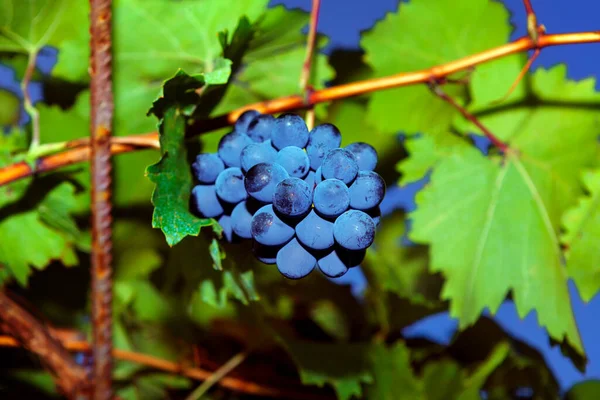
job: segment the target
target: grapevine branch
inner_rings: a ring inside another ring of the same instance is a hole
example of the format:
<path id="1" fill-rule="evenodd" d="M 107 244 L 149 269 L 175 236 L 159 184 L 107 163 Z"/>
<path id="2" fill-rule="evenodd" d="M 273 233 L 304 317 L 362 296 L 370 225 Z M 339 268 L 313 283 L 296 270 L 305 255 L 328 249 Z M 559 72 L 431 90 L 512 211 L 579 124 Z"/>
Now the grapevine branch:
<path id="1" fill-rule="evenodd" d="M 237 377 L 224 376 L 215 383 L 223 388 L 231 390 L 235 392 L 248 394 L 256 396 L 274 398 L 283 398 L 293 400 L 332 400 L 329 396 L 317 394 L 300 386 L 295 387 L 288 384 L 277 387 L 245 380 Z M 200 381 L 206 381 L 214 378 L 215 372 L 195 367 L 188 367 L 182 364 L 162 359 L 141 353 L 113 348 L 113 356 L 117 359 L 132 362 L 166 372 L 186 377 Z M 74 338 L 73 335 L 65 335 L 61 340 L 63 348 L 73 352 L 88 352 L 92 349 L 88 342 Z M 0 347 L 20 347 L 19 341 L 10 336 L 0 336 Z"/>
<path id="2" fill-rule="evenodd" d="M 504 153 L 506 153 L 508 146 L 507 144 L 503 142 L 498 138 L 487 128 L 472 114 L 459 104 L 451 97 L 446 93 L 443 90 L 437 83 L 433 82 L 429 85 L 434 94 L 452 106 L 461 113 L 463 117 L 475 124 L 492 143 L 496 147 Z"/>
<path id="3" fill-rule="evenodd" d="M 501 46 L 450 62 L 422 70 L 355 82 L 336 86 L 312 92 L 306 100 L 303 95 L 294 95 L 248 105 L 217 117 L 197 122 L 190 127 L 191 136 L 233 124 L 244 111 L 251 109 L 271 114 L 303 109 L 319 103 L 327 102 L 387 89 L 436 81 L 460 71 L 467 70 L 477 65 L 514 54 L 547 47 L 572 44 L 595 43 L 600 42 L 600 31 L 542 35 L 537 43 L 527 36 Z M 16 163 L 0 169 L 0 186 L 35 174 L 50 171 L 68 165 L 88 160 L 90 156 L 89 146 L 82 146 L 38 159 L 33 167 L 23 162 Z M 158 133 L 153 132 L 121 138 L 123 140 L 145 137 L 149 141 L 153 138 L 152 145 L 128 145 L 112 142 L 111 149 L 113 155 L 158 146 Z"/>
<path id="4" fill-rule="evenodd" d="M 300 81 L 300 89 L 304 95 L 307 102 L 313 89 L 310 84 L 310 80 L 313 63 L 313 57 L 315 50 L 315 45 L 316 41 L 318 20 L 320 11 L 321 1 L 319 0 L 313 0 L 312 4 L 309 30 L 307 39 L 306 54 L 301 72 Z M 309 130 L 314 126 L 315 119 L 314 108 L 310 107 L 307 111 L 306 116 L 306 123 Z"/>
<path id="5" fill-rule="evenodd" d="M 5 292 L 0 290 L 0 330 L 9 333 L 15 338 L 10 338 L 13 346 L 23 346 L 40 357 L 54 375 L 55 381 L 63 393 L 69 398 L 75 398 L 84 394 L 88 386 L 87 382 L 88 374 L 82 366 L 77 365 L 60 341 L 55 339 L 48 329 L 8 296 Z M 0 345 L 5 344 L 6 340 L 0 340 Z"/>
<path id="6" fill-rule="evenodd" d="M 113 399 L 112 384 L 112 288 L 111 221 L 111 135 L 114 109 L 112 86 L 111 27 L 111 0 L 90 0 L 91 38 L 90 46 L 91 50 L 90 64 L 91 84 L 91 167 L 92 229 L 91 282 L 92 300 L 94 400 L 109 400 Z"/>

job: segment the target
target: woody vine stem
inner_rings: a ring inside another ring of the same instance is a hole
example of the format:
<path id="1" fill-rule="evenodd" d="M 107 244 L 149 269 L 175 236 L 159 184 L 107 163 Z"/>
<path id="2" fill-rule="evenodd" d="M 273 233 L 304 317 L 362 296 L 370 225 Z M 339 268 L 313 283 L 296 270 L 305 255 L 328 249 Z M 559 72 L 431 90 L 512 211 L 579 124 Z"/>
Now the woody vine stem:
<path id="1" fill-rule="evenodd" d="M 159 147 L 158 133 L 154 132 L 115 138 L 111 137 L 113 107 L 111 75 L 110 16 L 111 0 L 90 0 L 91 8 L 92 136 L 56 145 L 61 151 L 37 158 L 33 163 L 19 162 L 0 169 L 0 186 L 39 173 L 50 171 L 76 163 L 92 160 L 93 278 L 94 341 L 91 346 L 86 342 L 56 341 L 48 328 L 36 321 L 0 291 L 0 301 L 5 309 L 16 312 L 0 314 L 0 327 L 11 336 L 0 336 L 0 346 L 24 346 L 37 353 L 59 377 L 58 381 L 67 395 L 75 393 L 82 395 L 81 381 L 87 381 L 86 371 L 75 365 L 65 350 L 85 351 L 94 350 L 94 399 L 111 399 L 113 395 L 110 385 L 113 356 L 133 361 L 158 369 L 200 380 L 210 380 L 214 373 L 196 368 L 185 368 L 175 363 L 141 354 L 112 349 L 111 341 L 111 218 L 110 161 L 111 155 Z M 314 0 L 305 62 L 300 80 L 300 94 L 252 104 L 213 118 L 196 121 L 189 128 L 188 136 L 199 135 L 234 123 L 240 114 L 249 109 L 271 114 L 303 109 L 311 109 L 314 105 L 382 90 L 417 84 L 429 85 L 436 95 L 453 106 L 467 118 L 476 124 L 480 123 L 440 88 L 450 75 L 490 61 L 518 53 L 533 50 L 533 54 L 516 80 L 515 84 L 522 78 L 542 49 L 551 46 L 600 42 L 600 31 L 548 35 L 537 19 L 529 0 L 523 0 L 528 22 L 528 35 L 510 43 L 447 63 L 422 70 L 355 82 L 315 91 L 310 86 L 310 76 L 320 1 Z M 283 396 L 287 398 L 316 398 L 314 392 L 310 394 L 260 385 L 235 378 L 220 377 L 218 384 L 235 391 L 271 396 Z M 499 150 L 504 151 L 508 147 L 481 125 L 481 130 Z"/>

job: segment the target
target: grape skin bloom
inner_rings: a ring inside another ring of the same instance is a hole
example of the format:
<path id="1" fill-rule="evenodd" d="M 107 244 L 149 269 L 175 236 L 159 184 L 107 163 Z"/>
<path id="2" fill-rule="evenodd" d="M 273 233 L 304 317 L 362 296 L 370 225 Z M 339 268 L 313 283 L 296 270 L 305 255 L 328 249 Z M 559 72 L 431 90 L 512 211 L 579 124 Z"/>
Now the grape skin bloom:
<path id="1" fill-rule="evenodd" d="M 235 204 L 243 200 L 248 196 L 244 188 L 244 177 L 240 168 L 231 167 L 221 172 L 217 178 L 215 184 L 217 194 L 219 198 L 228 203 Z"/>
<path id="2" fill-rule="evenodd" d="M 341 144 L 341 133 L 334 125 L 327 123 L 316 126 L 310 133 L 309 140 L 306 149 L 310 161 L 310 165 L 313 170 L 315 170 L 320 167 L 324 158 L 329 151 L 338 148 Z"/>
<path id="3" fill-rule="evenodd" d="M 375 228 L 375 224 L 370 216 L 362 211 L 356 210 L 348 210 L 337 218 L 334 224 L 334 236 L 337 243 L 344 248 L 350 250 L 363 250 L 369 247 L 374 242 Z"/>
<path id="4" fill-rule="evenodd" d="M 271 246 L 276 246 L 284 244 L 294 236 L 295 232 L 293 228 L 279 218 L 276 214 L 271 204 L 268 204 L 259 209 L 254 215 L 251 222 L 251 230 L 252 238 L 262 245 Z"/>
<path id="5" fill-rule="evenodd" d="M 293 114 L 281 114 L 276 120 L 275 128 L 273 129 L 271 137 L 273 146 L 278 150 L 280 150 L 288 146 L 295 146 L 300 148 L 304 148 L 308 142 L 309 134 L 308 129 L 304 121 L 300 116 Z"/>
<path id="6" fill-rule="evenodd" d="M 259 201 L 266 203 L 271 203 L 277 184 L 283 180 L 289 177 L 289 175 L 285 169 L 279 165 L 274 163 L 259 163 L 251 168 L 247 173 L 244 180 L 244 186 L 249 195 Z"/>
<path id="7" fill-rule="evenodd" d="M 217 196 L 215 185 L 197 185 L 192 190 L 192 198 L 191 196 L 192 207 L 202 216 L 206 218 L 214 218 L 220 216 L 225 211 Z"/>
<path id="8" fill-rule="evenodd" d="M 364 171 L 370 171 L 374 170 L 377 164 L 378 160 L 378 156 L 376 151 L 373 146 L 363 142 L 357 142 L 347 145 L 346 149 L 353 153 L 359 167 L 359 170 Z"/>
<path id="9" fill-rule="evenodd" d="M 218 154 L 225 164 L 226 167 L 240 167 L 241 163 L 240 158 L 243 148 L 252 143 L 253 143 L 252 139 L 246 134 L 234 131 L 222 137 L 218 146 Z"/>
<path id="10" fill-rule="evenodd" d="M 312 204 L 312 193 L 308 184 L 300 178 L 291 177 L 283 180 L 277 186 L 273 198 L 273 204 L 274 208 L 285 216 L 296 217 L 305 214 L 310 208 Z"/>
<path id="11" fill-rule="evenodd" d="M 221 172 L 225 169 L 225 165 L 219 156 L 213 153 L 207 153 L 203 154 L 199 154 L 196 158 L 192 165 L 193 174 L 198 181 L 204 184 L 213 184 L 220 172 Z"/>
<path id="12" fill-rule="evenodd" d="M 304 178 L 308 173 L 310 169 L 310 164 L 308 156 L 304 150 L 295 146 L 288 146 L 278 151 L 275 161 L 285 169 L 291 177 Z"/>
<path id="13" fill-rule="evenodd" d="M 385 195 L 386 187 L 384 180 L 380 175 L 372 171 L 360 171 L 357 177 L 349 189 L 350 199 L 350 207 L 354 209 L 363 210 L 371 209 L 377 207 L 382 201 Z"/>
<path id="14" fill-rule="evenodd" d="M 311 273 L 315 267 L 317 262 L 316 258 L 301 245 L 295 237 L 277 253 L 276 261 L 277 267 L 281 274 L 290 279 L 299 279 L 304 277 Z"/>
<path id="15" fill-rule="evenodd" d="M 357 176 L 359 169 L 353 154 L 349 150 L 339 148 L 329 151 L 326 155 L 321 166 L 322 176 L 325 179 L 329 179 L 333 178 L 341 180 L 344 184 L 349 185 Z"/>
<path id="16" fill-rule="evenodd" d="M 349 190 L 343 182 L 337 179 L 326 179 L 317 185 L 314 191 L 314 204 L 317 211 L 322 215 L 326 217 L 337 217 L 347 210 L 350 204 L 350 197 Z"/>
<path id="17" fill-rule="evenodd" d="M 314 210 L 311 210 L 309 214 L 296 226 L 296 236 L 301 243 L 311 249 L 316 250 L 324 250 L 334 246 L 333 223 L 317 215 Z"/>

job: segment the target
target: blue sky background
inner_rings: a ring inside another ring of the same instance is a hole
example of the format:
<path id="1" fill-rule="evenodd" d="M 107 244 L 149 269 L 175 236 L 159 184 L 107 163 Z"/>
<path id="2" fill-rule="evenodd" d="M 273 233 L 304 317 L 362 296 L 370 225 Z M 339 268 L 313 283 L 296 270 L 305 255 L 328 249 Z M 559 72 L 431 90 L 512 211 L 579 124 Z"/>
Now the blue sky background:
<path id="1" fill-rule="evenodd" d="M 550 347 L 545 330 L 539 327 L 535 313 L 531 313 L 523 321 L 518 318 L 514 305 L 510 301 L 503 304 L 495 317 L 496 321 L 510 333 L 540 350 L 555 373 L 563 390 L 582 380 L 600 377 L 600 342 L 597 338 L 600 331 L 600 296 L 596 296 L 590 303 L 584 304 L 580 298 L 574 285 L 570 285 L 573 305 L 584 343 L 590 361 L 586 375 L 579 373 L 566 358 L 562 356 L 559 349 Z M 323 0 L 318 31 L 330 37 L 329 50 L 337 47 L 358 48 L 361 31 L 369 28 L 388 12 L 397 10 L 398 0 Z M 532 0 L 540 22 L 546 25 L 548 33 L 559 33 L 600 29 L 600 0 Z M 566 62 L 570 78 L 577 79 L 600 75 L 600 44 L 588 44 L 545 48 L 533 67 L 548 66 Z M 443 313 L 422 321 L 406 329 L 406 336 L 425 336 L 441 343 L 447 343 L 456 329 L 456 322 Z M 404 188 L 390 187 L 381 209 L 385 215 L 396 208 L 413 209 L 413 195 L 422 185 L 418 183 Z M 526 21 L 522 0 L 505 0 L 504 3 L 512 13 L 512 21 L 515 27 L 512 39 L 525 35 Z M 10 69 L 0 65 L 0 87 L 19 93 L 20 89 Z M 365 282 L 359 269 L 354 269 L 338 281 L 351 283 L 356 293 L 361 292 Z M 271 5 L 279 4 L 306 9 L 310 7 L 311 0 L 272 0 Z M 49 48 L 38 64 L 45 70 L 52 68 L 56 53 Z M 35 83 L 29 88 L 34 101 L 41 97 L 41 86 Z M 596 88 L 600 91 L 600 85 L 597 81 Z M 23 115 L 23 123 L 27 117 Z"/>
<path id="2" fill-rule="evenodd" d="M 575 287 L 571 282 L 570 291 L 576 317 L 590 362 L 586 374 L 582 374 L 563 356 L 558 348 L 550 348 L 546 331 L 538 325 L 536 313 L 529 314 L 524 320 L 520 320 L 512 302 L 507 301 L 500 308 L 494 319 L 510 333 L 541 351 L 560 383 L 562 390 L 566 390 L 579 381 L 600 377 L 600 296 L 596 296 L 587 305 L 582 302 Z M 336 47 L 355 48 L 359 46 L 360 32 L 369 28 L 387 13 L 397 11 L 399 0 L 371 0 L 367 1 L 349 0 L 322 0 L 318 31 L 330 37 L 327 52 Z M 600 0 L 533 0 L 532 4 L 540 22 L 546 26 L 548 33 L 562 33 L 600 29 Z M 581 79 L 592 76 L 600 77 L 600 44 L 588 44 L 545 48 L 533 67 L 548 67 L 561 63 L 568 64 L 568 74 L 571 79 Z M 447 343 L 457 328 L 457 322 L 444 313 L 419 322 L 407 328 L 405 332 L 406 336 L 425 336 L 441 343 Z M 382 206 L 382 213 L 388 213 L 397 208 L 412 208 L 414 192 L 422 185 L 415 184 L 405 188 L 391 187 Z M 526 35 L 526 18 L 522 0 L 504 0 L 503 2 L 512 14 L 511 21 L 515 27 L 512 39 Z M 361 292 L 365 282 L 360 270 L 354 269 L 337 281 L 353 284 L 356 293 Z M 297 7 L 308 10 L 311 0 L 272 0 L 271 5 L 283 4 L 289 7 Z M 600 84 L 597 80 L 596 87 L 600 91 Z"/>

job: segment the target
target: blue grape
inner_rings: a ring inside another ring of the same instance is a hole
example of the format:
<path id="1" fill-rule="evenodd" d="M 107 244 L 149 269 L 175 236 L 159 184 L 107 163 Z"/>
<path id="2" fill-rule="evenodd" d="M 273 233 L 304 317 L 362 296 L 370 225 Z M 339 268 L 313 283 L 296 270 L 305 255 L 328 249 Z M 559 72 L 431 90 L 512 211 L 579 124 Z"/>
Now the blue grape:
<path id="1" fill-rule="evenodd" d="M 224 211 L 223 207 L 217 196 L 215 185 L 197 185 L 192 190 L 192 195 L 191 199 L 193 208 L 202 216 L 206 218 L 212 218 L 220 216 Z"/>
<path id="2" fill-rule="evenodd" d="M 280 150 L 288 146 L 295 146 L 300 148 L 304 148 L 308 141 L 309 134 L 308 129 L 304 121 L 300 116 L 293 114 L 282 114 L 276 119 L 276 123 L 271 138 L 273 146 L 278 150 Z"/>
<path id="3" fill-rule="evenodd" d="M 317 265 L 323 274 L 331 278 L 339 277 L 343 275 L 351 268 L 358 266 L 364 259 L 366 252 L 365 250 L 351 251 L 337 246 L 335 249 L 325 256 L 317 261 Z"/>
<path id="4" fill-rule="evenodd" d="M 334 224 L 334 235 L 336 242 L 346 249 L 351 250 L 362 250 L 367 248 L 373 243 L 375 232 L 375 224 L 369 215 L 362 211 L 356 210 L 348 210 L 337 218 Z"/>
<path id="5" fill-rule="evenodd" d="M 223 231 L 223 234 L 227 242 L 231 243 L 233 235 L 232 234 L 232 217 L 228 215 L 224 214 L 218 219 L 218 222 L 221 227 Z"/>
<path id="6" fill-rule="evenodd" d="M 279 218 L 276 214 L 271 204 L 263 206 L 254 215 L 251 222 L 251 230 L 252 238 L 261 244 L 269 246 L 276 246 L 284 244 L 292 238 L 295 232 L 293 227 L 290 226 Z"/>
<path id="7" fill-rule="evenodd" d="M 322 215 L 326 217 L 337 217 L 347 210 L 350 204 L 350 195 L 347 186 L 341 181 L 337 179 L 326 179 L 317 185 L 314 191 L 314 201 L 315 209 Z"/>
<path id="8" fill-rule="evenodd" d="M 352 143 L 347 146 L 346 145 L 346 149 L 352 152 L 361 171 L 370 171 L 374 170 L 377 164 L 378 160 L 378 156 L 376 151 L 374 147 L 366 143 L 362 142 L 355 142 L 357 143 Z"/>
<path id="9" fill-rule="evenodd" d="M 308 184 L 310 189 L 311 189 L 311 192 L 313 192 L 316 185 L 315 180 L 316 172 L 311 170 L 304 179 L 304 181 Z"/>
<path id="10" fill-rule="evenodd" d="M 362 210 L 366 213 L 371 217 L 376 227 L 380 226 L 381 216 L 381 212 L 380 207 L 375 207 L 369 210 Z"/>
<path id="11" fill-rule="evenodd" d="M 315 176 L 314 181 L 316 186 L 317 185 L 323 181 L 321 180 L 323 180 L 321 167 L 319 167 L 315 172 Z"/>
<path id="12" fill-rule="evenodd" d="M 299 279 L 308 275 L 315 268 L 317 259 L 301 245 L 295 237 L 291 241 L 281 248 L 277 254 L 276 261 L 277 267 L 281 274 L 290 279 Z"/>
<path id="13" fill-rule="evenodd" d="M 280 150 L 277 155 L 275 162 L 281 165 L 289 174 L 292 177 L 304 178 L 309 172 L 310 168 L 308 156 L 304 150 L 295 146 L 287 146 Z"/>
<path id="14" fill-rule="evenodd" d="M 236 132 L 241 133 L 247 133 L 248 128 L 251 122 L 261 115 L 258 111 L 250 109 L 244 112 L 239 116 L 235 123 L 234 128 Z"/>
<path id="15" fill-rule="evenodd" d="M 249 137 L 256 142 L 264 142 L 271 139 L 272 132 L 275 127 L 275 119 L 272 115 L 266 114 L 261 114 L 252 120 L 249 125 L 247 131 Z"/>
<path id="16" fill-rule="evenodd" d="M 349 189 L 350 197 L 350 207 L 359 210 L 367 210 L 378 206 L 381 202 L 385 194 L 386 186 L 382 177 L 374 171 L 360 171 L 357 176 L 357 177 Z"/>
<path id="17" fill-rule="evenodd" d="M 300 178 L 290 177 L 292 178 L 286 178 L 277 185 L 273 198 L 273 205 L 276 210 L 285 216 L 294 217 L 305 214 L 310 208 L 312 204 L 312 192 L 308 184 Z"/>
<path id="18" fill-rule="evenodd" d="M 240 167 L 241 165 L 240 156 L 243 149 L 245 147 L 253 142 L 251 138 L 246 134 L 233 131 L 233 132 L 227 134 L 221 138 L 218 147 L 218 154 L 227 167 Z"/>
<path id="19" fill-rule="evenodd" d="M 248 206 L 248 201 L 242 201 L 234 208 L 231 214 L 231 224 L 233 232 L 238 236 L 245 239 L 249 239 L 252 238 L 251 229 L 251 223 L 253 215 L 251 211 Z"/>
<path id="20" fill-rule="evenodd" d="M 265 264 L 276 264 L 276 258 L 277 254 L 282 247 L 283 246 L 266 246 L 254 241 L 253 244 L 253 252 L 256 258 L 260 261 Z"/>
<path id="21" fill-rule="evenodd" d="M 214 183 L 219 173 L 225 169 L 225 165 L 219 156 L 213 153 L 207 153 L 203 154 L 199 154 L 192 164 L 193 173 L 196 179 L 201 183 L 206 184 L 210 184 Z"/>
<path id="22" fill-rule="evenodd" d="M 244 177 L 240 168 L 231 167 L 224 170 L 218 176 L 215 183 L 216 191 L 219 198 L 228 203 L 235 204 L 247 198 L 247 194 L 244 187 Z"/>
<path id="23" fill-rule="evenodd" d="M 296 227 L 296 236 L 301 243 L 313 250 L 322 250 L 327 249 L 334 245 L 333 223 L 322 218 L 316 214 L 313 209 Z"/>
<path id="24" fill-rule="evenodd" d="M 316 126 L 310 133 L 309 140 L 306 149 L 310 162 L 311 168 L 315 170 L 320 167 L 324 158 L 329 151 L 340 147 L 341 141 L 341 133 L 334 125 L 327 123 Z"/>
<path id="25" fill-rule="evenodd" d="M 257 200 L 262 202 L 271 203 L 277 184 L 283 180 L 289 177 L 289 175 L 283 167 L 274 163 L 259 163 L 248 170 L 244 182 L 245 188 L 249 195 Z"/>
<path id="26" fill-rule="evenodd" d="M 248 145 L 242 150 L 241 155 L 241 165 L 242 171 L 246 172 L 255 165 L 261 163 L 267 163 L 274 162 L 277 156 L 277 152 L 271 145 L 270 143 L 265 142 L 261 143 L 253 143 Z"/>
<path id="27" fill-rule="evenodd" d="M 353 154 L 349 150 L 338 148 L 328 152 L 323 161 L 321 166 L 322 176 L 325 179 L 335 178 L 340 180 L 347 185 L 351 183 L 357 176 L 359 169 Z"/>

